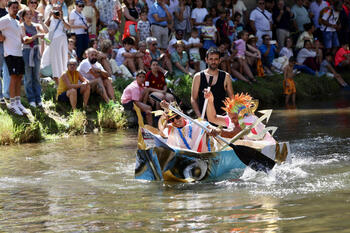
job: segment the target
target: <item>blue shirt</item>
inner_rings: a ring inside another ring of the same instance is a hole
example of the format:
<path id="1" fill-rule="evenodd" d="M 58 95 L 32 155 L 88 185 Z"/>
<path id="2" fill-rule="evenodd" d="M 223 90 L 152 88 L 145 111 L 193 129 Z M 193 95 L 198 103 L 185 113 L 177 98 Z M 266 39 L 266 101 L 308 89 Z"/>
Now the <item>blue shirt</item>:
<path id="1" fill-rule="evenodd" d="M 154 24 L 156 24 L 162 26 L 166 26 L 168 25 L 167 21 L 165 21 L 157 22 L 154 17 L 154 14 L 157 14 L 159 18 L 162 18 L 167 16 L 166 11 L 157 3 L 159 2 L 155 2 L 151 7 L 149 13 L 149 21 L 151 25 Z M 168 6 L 165 7 L 168 9 Z"/>
<path id="2" fill-rule="evenodd" d="M 264 45 L 264 44 L 260 46 L 259 49 L 263 58 L 263 63 L 266 65 L 270 66 L 272 64 L 273 60 L 275 57 L 275 53 L 276 49 L 275 45 L 270 45 L 270 49 L 269 53 L 267 57 L 263 57 L 263 56 L 267 50 L 268 49 L 266 45 Z"/>

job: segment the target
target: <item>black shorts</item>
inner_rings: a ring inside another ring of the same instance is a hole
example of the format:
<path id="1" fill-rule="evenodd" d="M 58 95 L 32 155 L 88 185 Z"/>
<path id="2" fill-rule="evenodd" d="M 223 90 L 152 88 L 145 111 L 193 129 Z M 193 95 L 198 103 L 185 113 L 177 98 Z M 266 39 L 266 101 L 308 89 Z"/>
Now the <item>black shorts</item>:
<path id="1" fill-rule="evenodd" d="M 128 103 L 124 104 L 121 105 L 123 106 L 125 110 L 129 110 L 130 111 L 134 110 L 133 107 L 133 105 L 134 101 L 129 101 Z"/>
<path id="2" fill-rule="evenodd" d="M 67 97 L 67 92 L 65 92 L 67 91 L 63 92 L 59 95 L 57 99 L 59 100 L 57 101 L 64 102 L 70 102 L 68 95 Z M 79 87 L 77 90 L 77 97 L 78 99 L 80 95 L 81 97 L 80 89 Z"/>
<path id="3" fill-rule="evenodd" d="M 23 75 L 25 72 L 25 66 L 24 62 L 23 57 L 18 56 L 14 56 L 10 55 L 5 57 L 6 64 L 8 68 L 9 74 L 12 75 Z"/>

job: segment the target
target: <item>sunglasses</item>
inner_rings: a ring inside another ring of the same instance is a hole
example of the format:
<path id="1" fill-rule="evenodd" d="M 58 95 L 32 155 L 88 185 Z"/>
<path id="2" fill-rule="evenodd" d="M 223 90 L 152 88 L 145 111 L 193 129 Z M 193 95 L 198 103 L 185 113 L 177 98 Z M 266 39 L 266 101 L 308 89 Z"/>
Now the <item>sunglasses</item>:
<path id="1" fill-rule="evenodd" d="M 179 115 L 178 115 L 173 118 L 169 119 L 169 120 L 171 123 L 175 121 L 175 119 L 178 120 L 182 117 Z"/>
<path id="2" fill-rule="evenodd" d="M 157 43 L 154 43 L 151 45 L 156 46 L 157 46 Z"/>
<path id="3" fill-rule="evenodd" d="M 84 8 L 84 5 L 76 5 L 80 8 Z"/>
<path id="4" fill-rule="evenodd" d="M 34 1 L 30 1 L 31 4 L 38 4 L 38 2 Z"/>

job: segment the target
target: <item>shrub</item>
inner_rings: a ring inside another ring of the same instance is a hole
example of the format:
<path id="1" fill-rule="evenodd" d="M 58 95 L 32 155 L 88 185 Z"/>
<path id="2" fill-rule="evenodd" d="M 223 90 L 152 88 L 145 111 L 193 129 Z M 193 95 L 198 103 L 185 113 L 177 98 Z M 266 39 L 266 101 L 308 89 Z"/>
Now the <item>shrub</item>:
<path id="1" fill-rule="evenodd" d="M 85 113 L 79 110 L 74 110 L 70 115 L 68 121 L 68 129 L 69 133 L 75 135 L 84 134 L 86 129 L 87 122 L 87 118 Z"/>
<path id="2" fill-rule="evenodd" d="M 100 104 L 100 108 L 97 112 L 97 118 L 98 124 L 101 128 L 105 128 L 116 129 L 125 127 L 125 126 L 127 122 L 126 118 L 124 114 L 124 110 L 122 106 L 118 103 L 114 104 L 111 100 L 109 103 L 105 104 Z"/>

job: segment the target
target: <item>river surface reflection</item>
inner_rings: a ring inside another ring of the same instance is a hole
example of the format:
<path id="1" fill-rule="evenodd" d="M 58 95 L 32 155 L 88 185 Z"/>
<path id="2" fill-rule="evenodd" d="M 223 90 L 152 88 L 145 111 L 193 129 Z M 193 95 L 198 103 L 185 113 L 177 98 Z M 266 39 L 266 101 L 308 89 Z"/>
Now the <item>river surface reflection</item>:
<path id="1" fill-rule="evenodd" d="M 137 132 L 132 130 L 68 138 L 50 142 L 4 147 L 0 147 L 0 231 L 9 232 L 155 232 L 163 231 L 204 232 L 349 232 L 350 184 L 350 107 L 343 101 L 342 110 L 335 105 L 311 110 L 306 105 L 296 110 L 275 110 L 268 125 L 280 127 L 275 135 L 279 141 L 289 141 L 293 152 L 293 157 L 291 163 L 280 166 L 267 175 L 247 169 L 240 179 L 225 180 L 208 183 L 184 184 L 167 184 L 134 180 L 134 172 Z"/>

